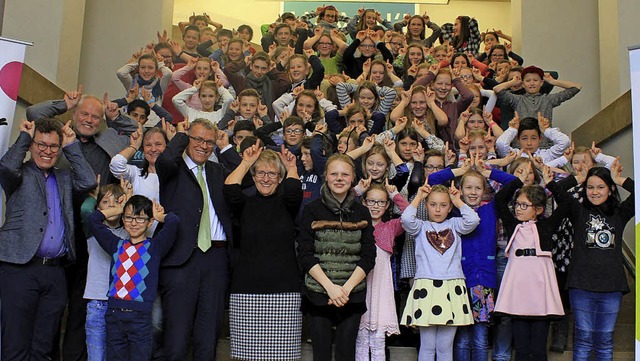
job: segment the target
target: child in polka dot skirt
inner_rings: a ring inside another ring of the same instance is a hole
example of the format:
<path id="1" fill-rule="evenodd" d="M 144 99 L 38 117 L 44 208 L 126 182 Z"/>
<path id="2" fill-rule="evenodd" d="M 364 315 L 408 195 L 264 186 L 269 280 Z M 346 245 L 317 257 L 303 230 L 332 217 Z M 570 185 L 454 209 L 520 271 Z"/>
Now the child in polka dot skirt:
<path id="1" fill-rule="evenodd" d="M 460 191 L 451 185 L 450 189 L 443 185 L 430 186 L 426 184 L 420 188 L 415 198 L 402 214 L 401 221 L 406 233 L 416 237 L 415 254 L 417 266 L 414 283 L 401 319 L 404 325 L 419 327 L 421 344 L 419 352 L 419 361 L 433 360 L 437 357 L 438 361 L 452 360 L 453 343 L 457 326 L 473 325 L 473 318 L 461 263 L 461 234 L 468 234 L 476 228 L 480 221 L 476 212 L 462 201 Z M 416 216 L 418 206 L 425 198 L 429 221 L 419 220 Z M 460 210 L 461 217 L 447 218 L 454 205 Z"/>

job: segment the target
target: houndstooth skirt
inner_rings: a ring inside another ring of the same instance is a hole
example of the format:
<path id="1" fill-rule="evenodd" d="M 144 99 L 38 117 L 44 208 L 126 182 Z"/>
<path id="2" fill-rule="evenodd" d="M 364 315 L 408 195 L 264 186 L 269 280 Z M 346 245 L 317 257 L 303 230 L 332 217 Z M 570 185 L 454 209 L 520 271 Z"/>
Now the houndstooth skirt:
<path id="1" fill-rule="evenodd" d="M 242 360 L 299 360 L 301 356 L 301 336 L 302 328 L 301 297 L 299 293 L 261 294 L 236 294 L 230 294 L 230 321 L 231 343 L 231 358 Z"/>

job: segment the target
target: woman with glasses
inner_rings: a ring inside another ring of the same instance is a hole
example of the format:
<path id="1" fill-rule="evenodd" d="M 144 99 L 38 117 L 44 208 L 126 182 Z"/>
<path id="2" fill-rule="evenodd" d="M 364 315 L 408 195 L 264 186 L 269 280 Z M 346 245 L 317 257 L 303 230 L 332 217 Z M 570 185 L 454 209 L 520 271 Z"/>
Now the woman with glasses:
<path id="1" fill-rule="evenodd" d="M 301 280 L 295 252 L 295 219 L 302 201 L 302 188 L 296 165 L 296 157 L 283 147 L 281 154 L 252 145 L 243 152 L 243 160 L 235 170 L 226 178 L 223 193 L 235 219 L 239 219 L 241 232 L 239 258 L 234 271 L 231 284 L 230 309 L 231 357 L 237 360 L 299 360 L 301 356 L 301 332 L 302 328 L 301 297 Z M 244 195 L 241 184 L 247 172 L 251 174 L 257 193 L 252 196 Z"/>
<path id="2" fill-rule="evenodd" d="M 346 49 L 343 56 L 343 62 L 346 74 L 353 79 L 357 79 L 363 72 L 363 66 L 366 61 L 370 59 L 373 61 L 379 52 L 384 62 L 393 63 L 393 56 L 389 50 L 385 45 L 384 41 L 381 37 L 378 32 L 371 30 L 362 30 L 357 32 L 354 40 Z M 356 50 L 359 50 L 360 56 L 356 57 Z"/>

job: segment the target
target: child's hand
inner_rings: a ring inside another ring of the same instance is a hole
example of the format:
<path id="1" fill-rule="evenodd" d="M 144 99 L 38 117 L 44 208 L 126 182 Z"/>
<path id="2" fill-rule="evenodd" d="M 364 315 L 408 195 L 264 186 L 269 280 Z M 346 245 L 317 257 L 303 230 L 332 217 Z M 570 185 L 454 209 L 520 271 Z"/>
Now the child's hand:
<path id="1" fill-rule="evenodd" d="M 485 160 L 484 160 L 480 157 L 478 153 L 477 154 L 476 152 L 475 157 L 471 157 L 472 160 L 476 170 L 479 172 L 481 172 L 485 170 L 486 169 L 485 164 Z"/>
<path id="2" fill-rule="evenodd" d="M 538 120 L 540 131 L 542 134 L 550 127 L 550 123 L 549 119 L 545 118 L 540 111 L 539 113 L 538 111 Z"/>
<path id="3" fill-rule="evenodd" d="M 264 125 L 262 120 L 256 116 L 254 116 L 252 120 L 253 123 L 256 129 L 257 129 L 263 126 Z"/>
<path id="4" fill-rule="evenodd" d="M 229 145 L 230 144 L 229 140 L 229 136 L 227 132 L 225 131 L 218 131 L 217 133 L 216 142 L 215 140 L 216 145 L 219 149 L 223 149 Z"/>
<path id="5" fill-rule="evenodd" d="M 451 182 L 449 189 L 450 198 L 454 206 L 458 208 L 463 207 L 464 203 L 461 199 L 461 192 L 455 187 L 454 182 Z"/>
<path id="6" fill-rule="evenodd" d="M 230 103 L 229 108 L 230 109 L 236 113 L 238 113 L 239 109 L 239 102 L 237 98 Z"/>
<path id="7" fill-rule="evenodd" d="M 573 169 L 574 169 L 575 177 L 578 184 L 583 184 L 586 180 L 586 178 L 588 170 L 586 166 L 581 164 L 577 164 Z"/>
<path id="8" fill-rule="evenodd" d="M 423 146 L 422 148 L 422 143 L 419 142 L 417 147 L 413 150 L 412 154 L 412 158 L 414 161 L 415 162 L 419 162 L 423 163 L 424 162 L 425 154 Z"/>
<path id="9" fill-rule="evenodd" d="M 166 122 L 164 117 L 162 118 L 161 119 L 161 124 L 162 128 L 167 136 L 167 137 L 169 141 L 175 136 L 176 132 L 176 128 L 170 122 Z"/>
<path id="10" fill-rule="evenodd" d="M 95 188 L 89 192 L 89 195 L 92 197 L 97 200 L 99 194 L 100 188 L 100 175 L 99 173 L 96 177 L 96 182 L 97 184 Z"/>
<path id="11" fill-rule="evenodd" d="M 390 198 L 392 198 L 393 193 L 397 192 L 397 188 L 395 185 L 391 184 L 389 184 L 388 178 L 385 178 L 385 187 L 388 193 Z"/>
<path id="12" fill-rule="evenodd" d="M 483 106 L 483 119 L 485 123 L 489 129 L 490 131 L 491 127 L 490 126 L 493 121 L 493 117 L 492 113 L 486 111 L 486 106 Z"/>
<path id="13" fill-rule="evenodd" d="M 120 185 L 122 189 L 124 192 L 124 201 L 122 205 L 122 206 L 133 196 L 133 192 L 132 185 L 128 180 L 121 176 L 120 181 Z"/>
<path id="14" fill-rule="evenodd" d="M 471 157 L 467 158 L 465 158 L 462 162 L 461 166 L 459 167 L 462 172 L 465 173 L 471 169 L 473 165 L 473 158 Z"/>
<path id="15" fill-rule="evenodd" d="M 387 154 L 388 155 L 395 153 L 395 148 L 396 146 L 395 141 L 389 138 L 385 138 L 384 143 L 384 147 Z"/>
<path id="16" fill-rule="evenodd" d="M 138 123 L 138 129 L 130 135 L 130 147 L 131 147 L 137 150 L 140 149 L 141 145 L 142 145 L 143 137 L 142 125 Z"/>
<path id="17" fill-rule="evenodd" d="M 467 153 L 469 149 L 469 146 L 470 142 L 468 137 L 466 136 L 459 140 L 459 148 L 461 152 Z"/>
<path id="18" fill-rule="evenodd" d="M 449 166 L 454 164 L 456 160 L 456 155 L 455 151 L 449 148 L 449 145 L 447 141 L 445 144 L 445 166 Z"/>
<path id="19" fill-rule="evenodd" d="M 153 204 L 153 219 L 161 223 L 164 223 L 165 217 L 165 212 L 163 207 L 154 199 Z"/>
<path id="20" fill-rule="evenodd" d="M 369 188 L 371 184 L 372 180 L 372 178 L 368 177 L 370 178 L 364 178 L 359 181 L 355 188 L 357 194 L 361 195 L 365 193 Z"/>
<path id="21" fill-rule="evenodd" d="M 430 65 L 428 70 L 435 75 L 437 75 L 440 69 L 440 67 L 439 63 L 435 63 Z"/>
<path id="22" fill-rule="evenodd" d="M 575 149 L 575 143 L 571 141 L 571 145 L 564 151 L 564 157 L 568 160 L 566 161 L 570 163 L 572 160 Z"/>
<path id="23" fill-rule="evenodd" d="M 622 176 L 622 172 L 624 169 L 620 162 L 620 157 L 616 157 L 614 161 L 611 166 L 611 175 L 612 179 L 616 185 L 621 186 L 622 186 L 626 179 L 627 178 Z"/>
<path id="24" fill-rule="evenodd" d="M 262 101 L 260 99 L 259 101 L 258 110 L 258 114 L 260 118 L 261 118 L 267 115 L 268 113 L 268 107 L 260 102 Z"/>
<path id="25" fill-rule="evenodd" d="M 549 166 L 545 165 L 544 164 L 542 171 L 543 178 L 545 185 L 551 183 L 554 179 L 554 175 L 552 170 Z"/>
<path id="26" fill-rule="evenodd" d="M 491 129 L 490 128 L 486 136 L 484 137 L 485 145 L 487 149 L 487 150 L 491 151 L 495 150 L 495 141 L 496 143 L 495 137 L 493 137 Z"/>
<path id="27" fill-rule="evenodd" d="M 425 181 L 425 184 L 419 188 L 416 196 L 420 201 L 421 202 L 425 199 L 427 198 L 431 191 L 431 186 L 427 183 Z"/>
<path id="28" fill-rule="evenodd" d="M 592 145 L 590 149 L 590 153 L 592 157 L 594 160 L 595 162 L 595 159 L 600 152 L 601 154 L 601 149 L 597 147 L 596 146 L 596 142 L 594 141 L 596 140 L 592 141 Z M 573 143 L 572 144 L 573 146 Z"/>
<path id="29" fill-rule="evenodd" d="M 296 156 L 287 149 L 283 143 L 281 146 L 281 151 L 278 155 L 285 168 L 288 171 L 297 169 L 296 168 Z"/>
<path id="30" fill-rule="evenodd" d="M 512 119 L 508 124 L 510 128 L 518 129 L 520 124 L 520 120 L 518 112 L 515 112 L 514 118 L 512 118 Z"/>
<path id="31" fill-rule="evenodd" d="M 522 153 L 522 150 L 518 151 L 512 149 L 509 152 L 503 159 L 509 164 L 510 164 L 516 159 L 520 157 Z"/>

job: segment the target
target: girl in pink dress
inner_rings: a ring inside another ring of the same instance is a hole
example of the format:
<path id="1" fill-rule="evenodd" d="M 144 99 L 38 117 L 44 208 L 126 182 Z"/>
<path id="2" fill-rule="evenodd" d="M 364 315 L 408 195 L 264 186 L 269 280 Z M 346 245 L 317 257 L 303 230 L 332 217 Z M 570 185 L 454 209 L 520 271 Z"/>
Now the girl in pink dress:
<path id="1" fill-rule="evenodd" d="M 547 197 L 542 186 L 524 186 L 521 180 L 517 179 L 507 185 L 495 195 L 495 200 L 499 216 L 503 223 L 508 234 L 512 235 L 505 251 L 508 261 L 495 306 L 495 312 L 511 317 L 515 350 L 517 360 L 531 359 L 536 360 L 546 360 L 546 344 L 550 318 L 562 316 L 564 312 L 552 259 L 552 234 L 568 214 L 571 198 L 553 180 L 553 174 L 549 166 L 544 166 L 543 177 L 546 188 L 552 192 L 557 202 L 557 207 L 550 216 L 544 219 L 538 219 L 544 214 Z M 508 205 L 516 193 L 513 205 L 515 215 L 511 213 Z"/>
<path id="2" fill-rule="evenodd" d="M 363 205 L 369 209 L 374 227 L 374 234 L 377 252 L 374 269 L 367 276 L 367 288 L 366 300 L 367 310 L 362 316 L 356 341 L 356 361 L 385 361 L 385 336 L 400 333 L 397 319 L 390 259 L 393 251 L 394 239 L 404 232 L 399 218 L 384 222 L 382 219 L 390 205 L 390 198 L 403 211 L 408 206 L 408 202 L 397 190 L 396 186 L 390 185 L 386 178 L 384 186 L 377 184 L 371 185 L 371 178 L 360 182 L 361 186 L 366 189 L 361 199 Z"/>

